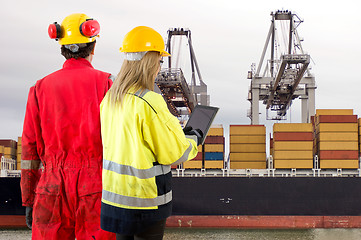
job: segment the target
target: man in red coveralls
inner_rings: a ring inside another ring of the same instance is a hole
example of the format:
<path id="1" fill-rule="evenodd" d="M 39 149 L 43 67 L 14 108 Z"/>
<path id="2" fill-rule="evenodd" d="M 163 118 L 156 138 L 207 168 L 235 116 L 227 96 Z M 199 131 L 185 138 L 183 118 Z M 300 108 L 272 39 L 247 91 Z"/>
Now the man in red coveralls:
<path id="1" fill-rule="evenodd" d="M 96 70 L 91 65 L 94 52 L 95 41 L 100 29 L 99 23 L 84 14 L 72 14 L 65 18 L 61 25 L 55 23 L 50 25 L 48 31 L 51 38 L 58 40 L 61 45 L 61 53 L 66 59 L 62 69 L 55 72 L 36 82 L 34 86 L 30 88 L 26 110 L 22 138 L 21 186 L 23 206 L 26 206 L 26 218 L 28 226 L 32 229 L 32 238 L 50 240 L 63 239 L 115 239 L 115 235 L 104 231 L 100 229 L 100 222 L 102 155 L 102 145 L 100 131 L 99 105 L 112 83 L 110 74 Z"/>

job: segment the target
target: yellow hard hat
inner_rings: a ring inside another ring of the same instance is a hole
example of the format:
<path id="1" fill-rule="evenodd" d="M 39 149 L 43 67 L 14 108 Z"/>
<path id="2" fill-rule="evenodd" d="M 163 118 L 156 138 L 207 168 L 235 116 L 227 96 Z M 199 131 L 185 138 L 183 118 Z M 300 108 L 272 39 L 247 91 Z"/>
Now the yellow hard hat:
<path id="1" fill-rule="evenodd" d="M 48 31 L 50 38 L 58 40 L 61 45 L 88 43 L 95 41 L 96 37 L 97 37 L 100 30 L 100 26 L 98 22 L 90 18 L 86 14 L 76 13 L 70 15 L 66 17 L 60 25 L 56 23 L 49 25 Z"/>
<path id="2" fill-rule="evenodd" d="M 155 51 L 160 52 L 160 55 L 164 57 L 170 56 L 170 54 L 165 51 L 165 46 L 164 41 L 161 35 L 153 29 L 149 27 L 143 26 L 138 26 L 127 33 L 123 41 L 123 45 L 120 49 L 121 52 L 130 53 L 140 52 Z"/>

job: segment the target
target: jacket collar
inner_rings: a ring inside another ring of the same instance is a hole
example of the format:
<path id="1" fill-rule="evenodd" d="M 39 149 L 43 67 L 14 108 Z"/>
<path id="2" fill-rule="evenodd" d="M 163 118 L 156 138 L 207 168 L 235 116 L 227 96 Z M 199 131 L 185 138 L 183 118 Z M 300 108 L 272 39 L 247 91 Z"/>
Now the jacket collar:
<path id="1" fill-rule="evenodd" d="M 83 58 L 80 58 L 76 59 L 73 58 L 66 60 L 63 65 L 63 68 L 75 68 L 88 67 L 93 68 L 93 67 L 89 61 Z"/>

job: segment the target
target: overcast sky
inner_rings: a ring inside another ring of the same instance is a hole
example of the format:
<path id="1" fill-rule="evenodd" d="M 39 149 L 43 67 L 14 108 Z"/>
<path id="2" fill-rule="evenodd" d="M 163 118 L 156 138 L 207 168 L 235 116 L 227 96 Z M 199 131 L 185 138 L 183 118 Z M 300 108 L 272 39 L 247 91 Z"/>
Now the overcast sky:
<path id="1" fill-rule="evenodd" d="M 270 12 L 278 10 L 290 10 L 298 15 L 304 21 L 297 29 L 300 36 L 304 39 L 303 48 L 312 58 L 312 73 L 315 77 L 317 86 L 316 93 L 316 109 L 325 108 L 341 108 L 354 109 L 354 113 L 361 116 L 360 74 L 361 54 L 361 16 L 357 1 L 346 0 L 331 4 L 327 1 L 278 1 L 198 0 L 144 0 L 120 1 L 116 0 L 100 1 L 60 1 L 40 0 L 34 1 L 18 0 L 2 2 L 0 10 L 1 47 L 0 72 L 1 79 L 0 86 L 0 139 L 16 139 L 21 135 L 28 90 L 37 80 L 62 67 L 64 59 L 60 54 L 60 44 L 48 38 L 47 29 L 49 24 L 55 21 L 60 22 L 71 13 L 82 12 L 98 20 L 101 26 L 100 38 L 98 38 L 93 66 L 116 75 L 120 69 L 122 57 L 118 50 L 126 33 L 136 26 L 143 25 L 154 28 L 165 38 L 169 27 L 185 27 L 192 31 L 193 46 L 204 82 L 208 85 L 208 92 L 211 97 L 211 105 L 218 106 L 220 110 L 215 120 L 215 124 L 223 124 L 226 135 L 230 124 L 250 124 L 250 120 L 246 115 L 250 105 L 246 98 L 250 82 L 246 77 L 252 63 L 258 64 L 271 22 Z M 285 122 L 300 122 L 299 113 L 300 100 L 296 100 L 291 114 Z M 261 114 L 260 123 L 266 124 L 268 132 L 272 131 L 272 122 L 265 119 L 265 106 L 260 103 Z M 186 64 L 188 59 L 181 61 Z M 190 76 L 185 77 L 190 81 Z"/>

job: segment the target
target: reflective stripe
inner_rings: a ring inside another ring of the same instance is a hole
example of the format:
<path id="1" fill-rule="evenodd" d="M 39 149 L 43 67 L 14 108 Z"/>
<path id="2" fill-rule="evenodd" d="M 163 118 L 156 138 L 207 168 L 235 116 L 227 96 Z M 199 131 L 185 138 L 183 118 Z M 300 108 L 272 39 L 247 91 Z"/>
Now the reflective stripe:
<path id="1" fill-rule="evenodd" d="M 21 160 L 21 169 L 34 170 L 36 170 L 40 168 L 41 161 L 39 160 Z"/>
<path id="2" fill-rule="evenodd" d="M 151 90 L 145 89 L 143 90 L 138 90 L 137 92 L 133 93 L 139 97 L 143 98 L 145 94 L 149 92 Z"/>
<path id="3" fill-rule="evenodd" d="M 188 140 L 188 141 L 190 145 L 186 150 L 182 156 L 175 162 L 171 165 L 179 165 L 179 164 L 184 162 L 188 160 L 189 153 L 190 153 L 193 147 L 192 143 Z"/>
<path id="4" fill-rule="evenodd" d="M 172 191 L 169 192 L 163 195 L 159 196 L 155 198 L 141 198 L 125 196 L 114 193 L 104 190 L 102 192 L 102 198 L 107 201 L 114 203 L 132 207 L 152 207 L 162 205 L 167 203 L 171 201 L 172 199 Z"/>
<path id="5" fill-rule="evenodd" d="M 138 169 L 131 166 L 119 164 L 105 159 L 103 161 L 103 169 L 115 172 L 119 174 L 134 176 L 141 179 L 146 179 L 161 175 L 165 175 L 171 171 L 171 166 L 167 165 L 158 165 L 151 167 L 153 168 L 145 169 Z"/>

